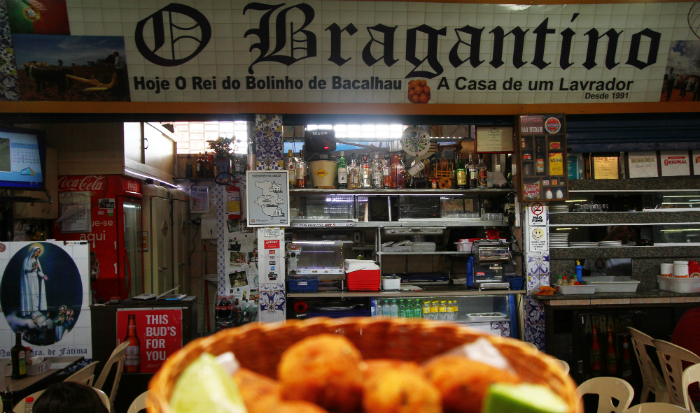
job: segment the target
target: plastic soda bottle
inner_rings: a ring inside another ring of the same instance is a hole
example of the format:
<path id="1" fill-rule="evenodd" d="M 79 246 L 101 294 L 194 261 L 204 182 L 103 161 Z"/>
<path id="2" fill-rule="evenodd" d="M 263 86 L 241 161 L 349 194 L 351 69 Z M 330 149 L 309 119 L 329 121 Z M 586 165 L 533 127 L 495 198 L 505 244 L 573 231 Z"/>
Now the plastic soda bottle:
<path id="1" fill-rule="evenodd" d="M 405 301 L 402 298 L 399 302 L 399 317 L 404 318 L 408 317 L 407 316 Z"/>
<path id="2" fill-rule="evenodd" d="M 391 317 L 395 317 L 394 318 L 398 317 L 399 313 L 399 309 L 395 299 L 394 299 L 392 300 L 391 301 Z"/>
<path id="3" fill-rule="evenodd" d="M 443 300 L 439 302 L 438 312 L 439 316 L 438 319 L 441 320 L 446 320 L 447 318 L 447 307 L 446 302 L 447 301 Z"/>
<path id="4" fill-rule="evenodd" d="M 438 302 L 436 301 L 431 301 L 430 307 L 431 311 L 431 319 L 433 320 L 437 320 L 439 319 L 438 308 Z"/>
<path id="5" fill-rule="evenodd" d="M 422 304 L 422 316 L 424 319 L 428 319 L 432 318 L 430 316 L 431 311 L 430 304 L 428 300 L 424 300 Z"/>
<path id="6" fill-rule="evenodd" d="M 381 304 L 381 300 L 375 299 L 375 316 L 377 317 L 381 317 L 383 314 L 383 308 Z"/>
<path id="7" fill-rule="evenodd" d="M 383 312 L 383 316 L 388 317 L 392 316 L 391 315 L 391 308 L 389 302 L 389 300 L 384 300 L 383 309 L 382 314 Z"/>

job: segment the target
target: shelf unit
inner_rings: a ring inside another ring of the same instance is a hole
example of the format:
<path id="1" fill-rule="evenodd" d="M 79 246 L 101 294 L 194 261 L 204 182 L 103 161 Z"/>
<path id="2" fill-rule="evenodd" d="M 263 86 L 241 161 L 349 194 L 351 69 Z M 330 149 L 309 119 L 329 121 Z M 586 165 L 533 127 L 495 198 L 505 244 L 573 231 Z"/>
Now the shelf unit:
<path id="1" fill-rule="evenodd" d="M 515 192 L 514 189 L 508 188 L 473 189 L 469 190 L 453 189 L 418 189 L 414 188 L 396 189 L 352 189 L 354 190 L 345 189 L 300 188 L 290 189 L 290 195 L 304 195 L 323 194 L 346 195 L 374 195 L 383 196 L 393 195 L 397 196 L 402 195 L 445 195 L 449 194 L 460 195 L 501 195 Z"/>
<path id="2" fill-rule="evenodd" d="M 526 290 L 494 290 L 486 291 L 468 290 L 463 290 L 413 291 L 398 291 L 394 292 L 388 291 L 372 291 L 360 292 L 338 291 L 328 291 L 313 293 L 288 293 L 287 296 L 291 298 L 353 298 L 376 297 L 380 299 L 402 297 L 417 297 L 448 296 L 452 297 L 457 296 L 482 296 L 486 297 L 493 296 L 498 296 L 514 294 L 525 294 Z"/>
<path id="3" fill-rule="evenodd" d="M 550 227 L 569 227 L 574 226 L 581 227 L 586 226 L 619 225 L 637 226 L 644 225 L 689 225 L 700 224 L 700 211 L 689 211 L 677 212 L 671 209 L 660 212 L 627 212 L 614 212 L 554 213 L 550 214 Z"/>
<path id="4" fill-rule="evenodd" d="M 378 221 L 360 222 L 348 221 L 342 222 L 327 220 L 317 220 L 320 222 L 311 222 L 311 220 L 305 220 L 302 222 L 299 220 L 292 220 L 291 225 L 292 228 L 319 228 L 346 227 L 369 228 L 406 227 L 481 227 L 481 226 L 494 227 L 506 226 L 509 224 L 504 221 L 468 221 L 450 220 L 449 219 L 438 221 Z"/>
<path id="5" fill-rule="evenodd" d="M 377 255 L 381 256 L 382 255 L 470 255 L 473 253 L 469 251 L 439 251 L 427 252 L 423 251 L 417 252 L 389 252 L 377 251 Z"/>

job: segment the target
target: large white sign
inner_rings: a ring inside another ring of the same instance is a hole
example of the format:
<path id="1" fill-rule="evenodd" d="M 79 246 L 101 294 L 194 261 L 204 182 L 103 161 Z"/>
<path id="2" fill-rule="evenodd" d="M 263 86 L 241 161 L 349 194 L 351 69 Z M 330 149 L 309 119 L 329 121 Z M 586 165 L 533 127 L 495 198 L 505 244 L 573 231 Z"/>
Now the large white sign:
<path id="1" fill-rule="evenodd" d="M 363 1 L 252 2 L 243 0 L 189 1 L 185 4 L 143 0 L 136 2 L 91 2 L 90 7 L 71 2 L 67 3 L 71 40 L 50 36 L 33 41 L 25 34 L 17 36 L 15 49 L 19 69 L 27 69 L 20 95 L 22 100 L 98 100 L 112 93 L 114 99 L 157 102 L 269 102 L 498 104 L 692 101 L 698 93 L 700 40 L 693 33 L 699 6 L 691 2 L 537 5 Z M 113 48 L 84 36 L 122 37 L 126 56 L 103 58 Z M 71 82 L 53 85 L 44 63 L 69 74 Z M 71 44 L 84 56 L 99 49 L 94 60 L 81 62 Z M 97 69 L 110 72 L 95 81 L 90 78 Z M 79 87 L 77 98 L 62 92 Z M 121 90 L 119 84 L 128 80 L 129 90 Z"/>

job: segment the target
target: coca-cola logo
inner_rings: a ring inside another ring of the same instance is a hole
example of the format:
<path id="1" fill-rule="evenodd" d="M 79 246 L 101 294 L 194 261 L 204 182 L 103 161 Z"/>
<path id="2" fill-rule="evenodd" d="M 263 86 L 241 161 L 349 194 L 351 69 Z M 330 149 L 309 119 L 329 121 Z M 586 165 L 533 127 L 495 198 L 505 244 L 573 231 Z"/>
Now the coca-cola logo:
<path id="1" fill-rule="evenodd" d="M 129 180 L 127 181 L 126 182 L 126 190 L 132 192 L 139 192 L 138 182 L 130 180 Z"/>
<path id="2" fill-rule="evenodd" d="M 61 176 L 58 181 L 59 191 L 100 191 L 104 189 L 104 183 L 106 179 L 106 176 L 103 175 L 99 176 Z"/>
<path id="3" fill-rule="evenodd" d="M 674 157 L 668 157 L 668 158 L 664 160 L 664 165 L 667 166 L 672 165 L 687 164 L 687 159 L 683 156 L 678 156 Z"/>

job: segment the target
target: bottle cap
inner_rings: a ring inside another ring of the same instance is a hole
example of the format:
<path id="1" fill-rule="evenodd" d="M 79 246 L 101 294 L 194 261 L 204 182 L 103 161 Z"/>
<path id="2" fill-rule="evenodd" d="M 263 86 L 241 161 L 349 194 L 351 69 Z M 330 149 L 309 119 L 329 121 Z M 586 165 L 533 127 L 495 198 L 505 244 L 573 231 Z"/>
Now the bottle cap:
<path id="1" fill-rule="evenodd" d="M 577 267 L 579 265 L 581 265 L 580 262 L 580 260 L 577 260 L 576 263 Z"/>
<path id="2" fill-rule="evenodd" d="M 34 398 L 30 396 L 31 397 L 27 397 L 25 400 L 25 403 L 32 403 L 34 402 Z"/>

